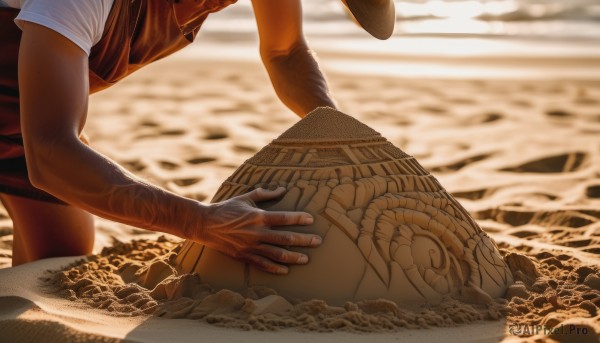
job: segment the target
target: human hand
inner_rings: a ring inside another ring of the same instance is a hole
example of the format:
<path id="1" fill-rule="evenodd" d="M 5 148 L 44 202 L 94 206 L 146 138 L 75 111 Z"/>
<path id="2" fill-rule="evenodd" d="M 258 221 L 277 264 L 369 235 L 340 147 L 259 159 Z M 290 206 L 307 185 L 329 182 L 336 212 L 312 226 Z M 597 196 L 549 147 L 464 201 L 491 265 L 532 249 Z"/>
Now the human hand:
<path id="1" fill-rule="evenodd" d="M 273 191 L 259 188 L 248 193 L 225 201 L 209 205 L 205 211 L 197 239 L 192 239 L 232 257 L 252 264 L 256 267 L 264 271 L 276 274 L 287 274 L 288 270 L 286 264 L 306 264 L 309 256 L 282 248 L 281 246 L 315 247 L 321 244 L 322 240 L 320 236 L 270 229 L 274 226 L 297 225 L 309 225 L 313 223 L 313 219 L 310 214 L 302 212 L 268 212 L 256 207 L 256 202 L 276 199 L 285 193 L 285 188 L 281 187 Z"/>

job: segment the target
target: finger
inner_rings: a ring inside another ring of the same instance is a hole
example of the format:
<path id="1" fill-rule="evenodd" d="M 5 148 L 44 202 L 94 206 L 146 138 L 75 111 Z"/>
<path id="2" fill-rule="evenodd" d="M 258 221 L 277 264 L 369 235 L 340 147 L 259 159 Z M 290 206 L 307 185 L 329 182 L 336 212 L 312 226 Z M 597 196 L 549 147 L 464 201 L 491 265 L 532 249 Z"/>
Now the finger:
<path id="1" fill-rule="evenodd" d="M 259 202 L 264 201 L 276 199 L 280 197 L 285 193 L 286 189 L 283 187 L 279 187 L 274 190 L 270 190 L 262 188 L 258 188 L 250 192 L 245 195 L 251 200 L 255 202 Z"/>
<path id="2" fill-rule="evenodd" d="M 317 247 L 322 243 L 322 239 L 320 236 L 309 234 L 296 233 L 287 231 L 283 231 L 265 230 L 265 232 L 259 234 L 260 241 L 266 243 L 281 246 Z"/>
<path id="3" fill-rule="evenodd" d="M 304 264 L 308 263 L 308 257 L 304 254 L 288 250 L 278 247 L 271 245 L 263 244 L 252 250 L 254 253 L 261 256 L 266 257 L 271 260 L 287 264 Z"/>
<path id="4" fill-rule="evenodd" d="M 266 226 L 274 226 L 297 225 L 309 225 L 313 223 L 313 218 L 310 214 L 303 212 L 297 212 L 275 211 L 265 212 L 264 216 Z"/>
<path id="5" fill-rule="evenodd" d="M 286 266 L 278 264 L 267 258 L 254 254 L 250 254 L 245 257 L 245 260 L 257 268 L 261 270 L 269 273 L 283 275 L 287 274 L 289 270 Z"/>

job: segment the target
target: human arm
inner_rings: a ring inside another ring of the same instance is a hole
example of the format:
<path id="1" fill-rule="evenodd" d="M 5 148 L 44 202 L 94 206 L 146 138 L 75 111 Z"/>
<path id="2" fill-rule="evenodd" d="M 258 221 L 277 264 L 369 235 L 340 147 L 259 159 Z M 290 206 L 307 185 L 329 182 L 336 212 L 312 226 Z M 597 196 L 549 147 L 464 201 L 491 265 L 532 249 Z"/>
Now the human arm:
<path id="1" fill-rule="evenodd" d="M 168 233 L 199 242 L 239 259 L 247 261 L 268 272 L 285 273 L 284 263 L 302 263 L 303 255 L 280 248 L 275 245 L 316 246 L 320 241 L 316 236 L 268 229 L 272 226 L 310 224 L 312 219 L 307 213 L 281 212 L 265 212 L 253 206 L 255 201 L 267 200 L 281 195 L 283 190 L 271 191 L 257 190 L 221 203 L 208 205 L 169 192 L 139 179 L 108 158 L 81 142 L 79 136 L 86 119 L 89 93 L 88 58 L 84 51 L 63 36 L 43 26 L 25 22 L 19 53 L 19 83 L 21 106 L 21 124 L 29 176 L 33 185 L 72 205 L 104 218 L 150 230 Z"/>
<path id="2" fill-rule="evenodd" d="M 285 105 L 301 117 L 317 107 L 326 106 L 336 108 L 336 105 L 330 94 L 326 80 L 318 65 L 314 52 L 310 50 L 303 34 L 301 0 L 252 0 L 260 39 L 260 55 L 269 75 L 274 88 L 278 96 Z"/>

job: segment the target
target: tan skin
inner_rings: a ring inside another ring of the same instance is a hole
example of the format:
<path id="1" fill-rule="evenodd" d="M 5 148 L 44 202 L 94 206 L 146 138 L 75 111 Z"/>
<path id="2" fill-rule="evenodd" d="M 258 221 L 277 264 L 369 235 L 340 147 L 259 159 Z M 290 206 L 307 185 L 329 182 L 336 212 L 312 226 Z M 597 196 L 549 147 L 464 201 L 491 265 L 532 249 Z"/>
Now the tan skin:
<path id="1" fill-rule="evenodd" d="M 81 136 L 88 110 L 88 56 L 72 42 L 54 31 L 33 23 L 25 23 L 20 47 L 19 68 L 22 131 L 30 180 L 37 187 L 65 201 L 69 206 L 47 203 L 4 194 L 0 196 L 14 223 L 13 266 L 47 257 L 91 254 L 94 238 L 93 215 L 154 231 L 169 233 L 201 243 L 271 273 L 286 274 L 290 264 L 304 264 L 309 261 L 306 255 L 288 250 L 282 246 L 317 247 L 322 239 L 316 235 L 286 231 L 280 228 L 287 225 L 310 225 L 314 219 L 306 212 L 267 212 L 257 208 L 255 203 L 277 198 L 285 194 L 283 188 L 272 191 L 261 189 L 215 204 L 204 204 L 172 193 L 141 180 L 89 146 Z M 288 107 L 301 117 L 318 106 L 336 106 L 329 94 L 326 82 L 302 34 L 301 0 L 252 0 L 260 37 L 260 53 L 278 96 Z"/>

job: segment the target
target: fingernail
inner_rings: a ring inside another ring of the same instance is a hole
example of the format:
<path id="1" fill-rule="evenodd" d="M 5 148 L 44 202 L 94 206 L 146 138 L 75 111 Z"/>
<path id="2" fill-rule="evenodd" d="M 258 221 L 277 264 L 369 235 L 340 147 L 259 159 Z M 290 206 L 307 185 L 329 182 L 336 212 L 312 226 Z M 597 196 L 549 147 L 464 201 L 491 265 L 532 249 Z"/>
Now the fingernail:
<path id="1" fill-rule="evenodd" d="M 288 269 L 283 267 L 281 267 L 276 271 L 280 274 L 286 274 L 288 273 Z"/>
<path id="2" fill-rule="evenodd" d="M 311 241 L 311 245 L 320 245 L 322 242 L 322 238 L 318 236 L 314 236 L 316 237 L 313 237 Z"/>
<path id="3" fill-rule="evenodd" d="M 300 264 L 304 264 L 308 262 L 308 257 L 304 255 L 300 256 L 297 262 Z"/>
<path id="4" fill-rule="evenodd" d="M 309 225 L 313 224 L 314 220 L 312 217 L 308 217 L 304 219 L 304 225 Z"/>

